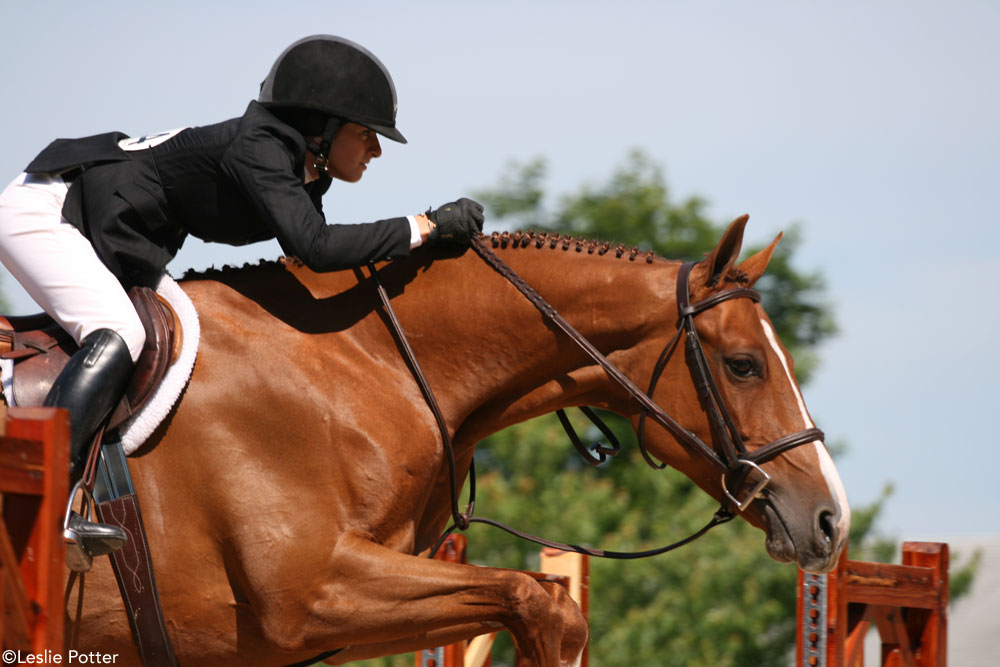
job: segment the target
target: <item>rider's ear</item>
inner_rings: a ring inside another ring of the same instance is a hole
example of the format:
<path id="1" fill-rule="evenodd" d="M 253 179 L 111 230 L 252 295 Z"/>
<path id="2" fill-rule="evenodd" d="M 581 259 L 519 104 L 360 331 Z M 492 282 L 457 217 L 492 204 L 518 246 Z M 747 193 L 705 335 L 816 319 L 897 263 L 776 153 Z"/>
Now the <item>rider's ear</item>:
<path id="1" fill-rule="evenodd" d="M 735 264 L 739 256 L 745 227 L 749 217 L 745 214 L 732 222 L 714 249 L 694 269 L 692 283 L 696 285 L 703 285 L 710 288 L 716 287 L 720 281 Z"/>
<path id="2" fill-rule="evenodd" d="M 770 245 L 753 255 L 740 264 L 738 269 L 744 272 L 748 277 L 751 287 L 763 275 L 776 247 L 784 234 L 780 232 Z"/>

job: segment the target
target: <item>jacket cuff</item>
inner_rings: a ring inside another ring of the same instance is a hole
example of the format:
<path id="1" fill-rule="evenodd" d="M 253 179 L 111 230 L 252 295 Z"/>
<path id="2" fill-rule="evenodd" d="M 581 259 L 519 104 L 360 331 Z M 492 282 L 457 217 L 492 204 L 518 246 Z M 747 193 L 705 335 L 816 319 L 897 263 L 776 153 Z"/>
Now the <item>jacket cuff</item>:
<path id="1" fill-rule="evenodd" d="M 423 244 L 423 242 L 418 224 L 415 216 L 411 215 L 406 216 L 409 223 L 410 231 L 410 249 L 413 249 Z"/>

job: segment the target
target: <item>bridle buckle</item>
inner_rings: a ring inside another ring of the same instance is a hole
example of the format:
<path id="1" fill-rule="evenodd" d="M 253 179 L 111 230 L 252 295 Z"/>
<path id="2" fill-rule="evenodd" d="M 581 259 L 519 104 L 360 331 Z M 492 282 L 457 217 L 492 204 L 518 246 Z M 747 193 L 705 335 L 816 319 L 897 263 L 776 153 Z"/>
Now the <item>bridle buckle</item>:
<path id="1" fill-rule="evenodd" d="M 759 496 L 772 478 L 757 464 L 752 461 L 745 459 L 738 459 L 737 463 L 746 465 L 760 473 L 762 477 L 753 488 L 748 495 L 742 502 L 731 494 L 726 484 L 726 477 L 729 471 L 722 473 L 721 483 L 722 489 L 725 495 L 741 513 Z"/>

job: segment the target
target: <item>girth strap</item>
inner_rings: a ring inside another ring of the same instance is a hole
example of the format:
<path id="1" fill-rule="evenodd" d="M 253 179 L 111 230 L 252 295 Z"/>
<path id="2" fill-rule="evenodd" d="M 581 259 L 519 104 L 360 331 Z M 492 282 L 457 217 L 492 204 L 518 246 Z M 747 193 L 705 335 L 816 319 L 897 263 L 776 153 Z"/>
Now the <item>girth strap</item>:
<path id="1" fill-rule="evenodd" d="M 122 527 L 128 535 L 128 543 L 110 555 L 111 562 L 127 612 L 134 639 L 144 667 L 176 667 L 177 662 L 167 630 L 158 594 L 152 559 L 137 496 L 134 491 L 124 453 L 119 442 L 100 444 L 101 456 L 94 491 L 97 512 L 102 522 Z"/>

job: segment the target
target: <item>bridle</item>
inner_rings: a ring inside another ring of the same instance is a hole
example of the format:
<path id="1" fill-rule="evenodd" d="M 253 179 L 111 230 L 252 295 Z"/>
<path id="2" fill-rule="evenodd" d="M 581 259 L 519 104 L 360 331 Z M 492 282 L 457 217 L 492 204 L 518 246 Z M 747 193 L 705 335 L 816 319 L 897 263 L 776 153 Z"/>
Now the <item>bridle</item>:
<path id="1" fill-rule="evenodd" d="M 564 332 L 641 406 L 637 431 L 640 449 L 645 460 L 654 467 L 663 468 L 666 464 L 655 462 L 645 447 L 645 424 L 648 417 L 664 428 L 683 446 L 715 467 L 721 475 L 722 491 L 727 501 L 739 512 L 744 511 L 763 491 L 771 479 L 761 466 L 797 446 L 825 439 L 822 430 L 810 428 L 782 437 L 750 452 L 747 448 L 712 374 L 694 323 L 697 315 L 727 300 L 744 297 L 759 303 L 760 294 L 751 288 L 735 288 L 719 291 L 694 304 L 690 303 L 689 288 L 690 274 L 695 262 L 682 264 L 677 279 L 678 329 L 656 361 L 648 391 L 643 392 L 572 326 L 542 297 L 495 254 L 487 245 L 487 236 L 477 236 L 472 241 L 472 247 L 482 259 L 510 282 L 553 324 Z M 524 533 L 491 519 L 473 516 L 475 501 L 475 479 L 474 464 L 469 467 L 470 499 L 465 513 L 458 508 L 459 493 L 453 444 L 442 413 L 390 303 L 373 263 L 369 268 L 394 333 L 437 422 L 448 463 L 453 524 L 442 536 L 434 551 L 454 529 L 466 530 L 473 521 L 498 527 L 512 534 L 546 546 L 608 558 L 641 558 L 666 552 L 693 541 L 715 526 L 735 517 L 725 501 L 708 524 L 694 535 L 667 546 L 640 552 L 613 552 L 557 542 Z M 683 336 L 686 362 L 711 428 L 713 446 L 708 445 L 677 422 L 650 398 L 665 368 Z M 580 443 L 564 414 L 559 410 L 561 420 L 578 450 L 589 463 L 598 464 L 620 449 L 610 430 L 601 425 L 601 430 L 612 442 L 611 446 L 598 446 L 596 458 Z M 738 493 L 751 471 L 761 476 L 742 500 L 730 491 L 731 484 Z M 586 414 L 597 423 L 594 413 L 584 408 Z"/>
<path id="2" fill-rule="evenodd" d="M 824 432 L 814 427 L 784 436 L 750 452 L 747 448 L 722 396 L 710 368 L 694 322 L 695 316 L 727 300 L 746 297 L 759 304 L 761 298 L 758 292 L 749 288 L 735 288 L 719 291 L 692 305 L 689 296 L 689 278 L 695 262 L 682 264 L 677 277 L 676 298 L 678 306 L 678 332 L 667 346 L 655 366 L 648 394 L 652 395 L 661 374 L 682 335 L 685 340 L 685 353 L 687 365 L 702 406 L 709 420 L 714 448 L 710 447 L 694 435 L 680 426 L 666 415 L 653 413 L 644 405 L 639 422 L 639 439 L 644 458 L 656 468 L 664 464 L 655 465 L 645 449 L 642 436 L 645 419 L 648 413 L 690 451 L 694 451 L 721 471 L 721 488 L 727 499 L 741 512 L 760 495 L 771 479 L 761 466 L 788 451 L 801 445 L 824 440 Z M 734 475 L 737 492 L 751 470 L 757 472 L 761 477 L 742 501 L 730 492 L 726 481 L 728 476 Z"/>

